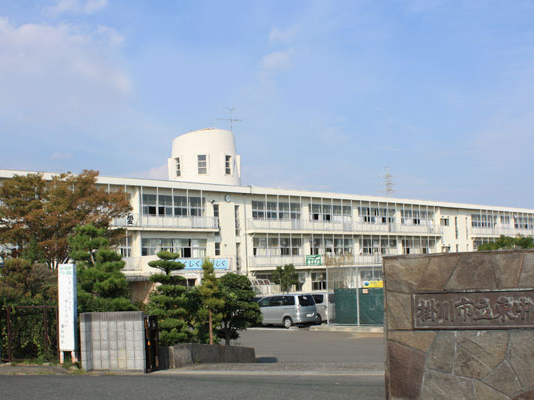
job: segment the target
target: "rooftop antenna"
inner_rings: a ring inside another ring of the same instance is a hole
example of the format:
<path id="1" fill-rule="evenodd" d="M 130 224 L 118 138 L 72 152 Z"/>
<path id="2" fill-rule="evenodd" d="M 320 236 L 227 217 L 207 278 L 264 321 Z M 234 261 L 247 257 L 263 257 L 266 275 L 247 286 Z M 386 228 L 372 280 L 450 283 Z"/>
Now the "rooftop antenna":
<path id="1" fill-rule="evenodd" d="M 242 120 L 237 119 L 233 118 L 233 112 L 237 109 L 234 107 L 223 107 L 226 109 L 230 112 L 230 118 L 218 118 L 217 120 L 231 121 L 230 122 L 230 129 L 232 133 L 233 131 L 233 123 L 236 122 L 242 122 Z"/>
<path id="2" fill-rule="evenodd" d="M 394 193 L 394 189 L 393 177 L 390 172 L 390 168 L 386 166 L 386 171 L 385 175 L 381 176 L 384 180 L 383 185 L 384 183 L 385 190 L 385 194 L 387 197 L 391 197 Z"/>

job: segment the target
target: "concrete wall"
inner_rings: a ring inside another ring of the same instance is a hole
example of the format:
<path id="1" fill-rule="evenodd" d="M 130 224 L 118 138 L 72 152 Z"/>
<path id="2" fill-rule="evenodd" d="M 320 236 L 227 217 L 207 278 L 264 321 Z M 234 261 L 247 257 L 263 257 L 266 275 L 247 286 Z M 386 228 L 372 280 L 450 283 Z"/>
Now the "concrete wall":
<path id="1" fill-rule="evenodd" d="M 144 320 L 142 312 L 108 312 L 98 313 L 81 313 L 80 318 L 80 331 L 82 367 L 84 370 L 138 371 L 144 372 L 146 366 Z"/>
<path id="2" fill-rule="evenodd" d="M 166 347 L 160 347 L 159 351 L 160 361 L 160 368 L 178 368 L 185 365 L 196 363 L 256 363 L 255 352 L 254 348 L 235 346 L 213 345 L 189 343 L 187 344 L 182 344 Z"/>
<path id="3" fill-rule="evenodd" d="M 534 399 L 534 250 L 517 251 L 464 253 L 427 256 L 408 256 L 388 257 L 384 259 L 387 354 L 386 361 L 386 390 L 388 399 Z"/>

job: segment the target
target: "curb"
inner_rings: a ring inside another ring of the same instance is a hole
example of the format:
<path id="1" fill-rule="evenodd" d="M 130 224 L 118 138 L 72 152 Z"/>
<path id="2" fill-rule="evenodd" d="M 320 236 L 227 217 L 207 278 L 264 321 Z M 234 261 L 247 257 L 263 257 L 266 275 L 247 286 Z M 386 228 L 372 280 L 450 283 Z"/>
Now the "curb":
<path id="1" fill-rule="evenodd" d="M 313 325 L 309 327 L 310 331 L 314 331 L 343 332 L 366 333 L 380 334 L 384 335 L 384 328 L 380 326 L 358 326 L 336 325 L 328 325 L 325 324 L 321 325 Z"/>

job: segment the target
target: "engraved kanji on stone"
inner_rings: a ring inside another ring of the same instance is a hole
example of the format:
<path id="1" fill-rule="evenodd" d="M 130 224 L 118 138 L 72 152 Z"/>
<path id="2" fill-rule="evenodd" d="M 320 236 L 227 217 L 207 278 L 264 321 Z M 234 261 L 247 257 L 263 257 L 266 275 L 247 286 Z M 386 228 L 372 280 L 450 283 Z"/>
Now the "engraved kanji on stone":
<path id="1" fill-rule="evenodd" d="M 518 315 L 519 319 L 524 320 L 526 320 L 529 312 L 533 309 L 534 305 L 534 303 L 532 299 L 528 297 L 521 297 L 514 302 L 514 312 Z"/>
<path id="2" fill-rule="evenodd" d="M 472 318 L 473 316 L 473 311 L 474 305 L 473 301 L 472 301 L 466 297 L 462 296 L 459 302 L 454 303 L 455 308 L 457 311 L 457 315 L 461 317 L 463 321 L 463 322 L 467 322 L 467 320 Z"/>
<path id="3" fill-rule="evenodd" d="M 518 314 L 515 314 L 514 311 L 515 306 L 513 301 L 506 297 L 499 297 L 494 305 L 495 313 L 494 319 L 499 319 L 503 322 L 505 322 L 506 318 L 511 319 L 509 320 L 514 320 L 518 318 Z"/>
<path id="4" fill-rule="evenodd" d="M 436 303 L 437 317 L 439 321 L 449 321 L 454 322 L 455 318 L 455 315 L 454 310 L 450 302 L 446 301 L 437 301 L 436 299 Z"/>
<path id="5" fill-rule="evenodd" d="M 475 320 L 486 319 L 491 320 L 494 318 L 492 309 L 488 298 L 480 298 L 478 302 L 479 303 L 474 304 L 474 314 L 473 319 Z"/>
<path id="6" fill-rule="evenodd" d="M 437 311 L 434 298 L 430 300 L 421 300 L 417 307 L 416 317 L 420 319 L 422 323 L 423 322 L 430 321 L 435 321 L 437 313 Z"/>

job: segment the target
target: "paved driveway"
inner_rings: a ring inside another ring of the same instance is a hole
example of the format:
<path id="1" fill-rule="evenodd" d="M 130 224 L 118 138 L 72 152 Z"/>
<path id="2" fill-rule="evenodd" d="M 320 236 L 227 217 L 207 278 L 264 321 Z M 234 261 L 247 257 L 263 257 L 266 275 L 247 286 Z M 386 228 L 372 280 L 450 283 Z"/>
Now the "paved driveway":
<path id="1" fill-rule="evenodd" d="M 276 363 L 291 364 L 295 363 L 354 368 L 383 369 L 384 363 L 384 340 L 381 335 L 365 334 L 360 334 L 352 332 L 345 332 L 317 331 L 304 328 L 292 328 L 288 330 L 281 328 L 254 328 L 241 333 L 241 338 L 237 340 L 238 344 L 255 348 L 257 358 L 260 363 Z"/>

